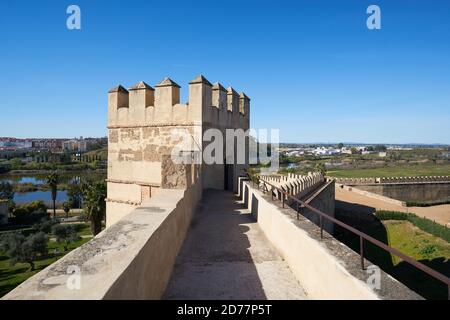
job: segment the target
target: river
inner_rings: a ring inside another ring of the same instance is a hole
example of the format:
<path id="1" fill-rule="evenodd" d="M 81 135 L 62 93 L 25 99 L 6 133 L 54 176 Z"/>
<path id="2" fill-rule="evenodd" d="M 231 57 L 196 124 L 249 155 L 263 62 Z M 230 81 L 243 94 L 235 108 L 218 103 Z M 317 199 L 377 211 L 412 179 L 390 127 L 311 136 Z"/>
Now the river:
<path id="1" fill-rule="evenodd" d="M 51 191 L 45 191 L 37 190 L 39 191 L 26 192 L 22 193 L 16 192 L 14 196 L 14 200 L 16 204 L 21 205 L 32 201 L 41 200 L 48 206 L 52 206 Z M 45 184 L 45 174 L 22 174 L 20 175 L 0 175 L 0 182 L 5 181 L 14 184 L 28 184 L 41 185 Z M 60 174 L 60 182 L 66 184 L 74 182 L 86 177 L 102 180 L 106 178 L 106 173 L 102 172 L 88 172 L 65 172 Z M 68 200 L 67 191 L 58 189 L 56 201 L 58 205 Z"/>

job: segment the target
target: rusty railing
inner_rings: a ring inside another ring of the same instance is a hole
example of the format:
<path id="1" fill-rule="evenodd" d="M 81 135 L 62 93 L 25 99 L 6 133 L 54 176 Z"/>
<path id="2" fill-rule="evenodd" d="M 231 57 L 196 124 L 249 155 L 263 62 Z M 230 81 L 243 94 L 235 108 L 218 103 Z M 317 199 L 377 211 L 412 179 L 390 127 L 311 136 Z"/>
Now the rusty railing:
<path id="1" fill-rule="evenodd" d="M 364 241 L 367 241 L 384 250 L 398 257 L 418 269 L 447 285 L 448 290 L 448 298 L 450 301 L 450 278 L 431 268 L 409 256 L 394 248 L 389 246 L 382 242 L 349 225 L 326 214 L 291 195 L 287 192 L 264 180 L 260 180 L 260 184 L 262 183 L 266 193 L 270 191 L 267 185 L 270 186 L 271 199 L 274 200 L 274 191 L 277 190 L 281 196 L 282 207 L 285 208 L 285 198 L 293 200 L 296 203 L 297 219 L 299 218 L 300 206 L 306 208 L 319 215 L 320 235 L 323 240 L 323 219 L 330 221 L 339 226 L 359 236 L 360 242 L 360 253 L 361 268 L 365 270 L 364 261 Z M 258 189 L 259 189 L 260 185 L 257 185 Z M 253 182 L 252 179 L 249 180 Z"/>

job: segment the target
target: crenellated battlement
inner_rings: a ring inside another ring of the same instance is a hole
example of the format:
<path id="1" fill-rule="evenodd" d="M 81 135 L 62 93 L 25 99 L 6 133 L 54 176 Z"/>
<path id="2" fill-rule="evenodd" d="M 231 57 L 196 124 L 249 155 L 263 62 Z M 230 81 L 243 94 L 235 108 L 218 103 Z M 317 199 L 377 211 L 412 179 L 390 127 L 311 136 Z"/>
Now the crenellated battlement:
<path id="1" fill-rule="evenodd" d="M 227 129 L 249 129 L 250 119 L 250 100 L 245 93 L 239 93 L 231 87 L 227 89 L 217 81 L 214 85 L 201 74 L 188 83 L 189 96 L 188 102 L 180 103 L 181 86 L 171 79 L 167 77 L 152 87 L 143 80 L 126 89 L 121 84 L 108 92 L 108 171 L 107 222 L 108 226 L 119 220 L 123 215 L 164 189 L 186 189 L 198 184 L 200 189 L 210 188 L 236 190 L 238 177 L 244 174 L 248 164 L 248 154 L 243 163 L 238 163 L 236 156 L 233 163 L 196 163 L 190 164 L 178 163 L 172 153 L 186 155 L 202 154 L 207 145 L 203 140 L 204 133 L 209 129 L 219 129 L 225 138 Z M 248 138 L 244 149 L 248 152 Z M 225 143 L 223 153 L 225 154 Z"/>
<path id="2" fill-rule="evenodd" d="M 204 125 L 219 128 L 249 129 L 250 111 L 250 98 L 244 93 L 239 93 L 231 87 L 227 89 L 218 82 L 213 85 L 202 75 L 200 75 L 189 82 L 189 99 L 187 103 L 180 103 L 180 94 L 181 86 L 168 77 L 164 79 L 153 87 L 142 81 L 132 86 L 127 90 L 121 85 L 110 90 L 108 96 L 108 128 L 133 127 L 168 125 Z"/>
<path id="3" fill-rule="evenodd" d="M 363 185 L 386 184 L 409 184 L 432 183 L 446 183 L 450 182 L 450 176 L 413 176 L 409 177 L 388 177 L 356 178 L 335 178 L 336 182 L 340 184 L 347 185 Z"/>
<path id="4" fill-rule="evenodd" d="M 296 197 L 301 198 L 310 192 L 315 189 L 325 181 L 324 177 L 321 173 L 317 172 L 309 172 L 308 175 L 301 175 L 290 173 L 286 175 L 260 175 L 260 182 L 262 185 L 266 181 L 283 190 L 291 195 Z M 277 197 L 282 197 L 276 190 L 274 192 Z"/>

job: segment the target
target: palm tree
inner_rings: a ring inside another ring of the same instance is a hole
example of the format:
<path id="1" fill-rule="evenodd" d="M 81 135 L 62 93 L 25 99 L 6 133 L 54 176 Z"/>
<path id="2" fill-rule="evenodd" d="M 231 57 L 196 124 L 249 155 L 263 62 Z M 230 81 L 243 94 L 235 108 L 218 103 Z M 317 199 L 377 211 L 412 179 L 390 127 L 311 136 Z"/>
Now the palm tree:
<path id="1" fill-rule="evenodd" d="M 71 207 L 71 202 L 67 201 L 65 202 L 64 202 L 62 206 L 64 211 L 66 214 L 66 218 L 70 217 L 69 216 L 69 214 Z"/>
<path id="2" fill-rule="evenodd" d="M 326 168 L 324 164 L 325 163 L 319 162 L 317 163 L 316 163 L 315 167 L 315 171 L 316 171 L 320 173 L 324 176 L 326 175 Z"/>
<path id="3" fill-rule="evenodd" d="M 57 191 L 57 187 L 59 179 L 59 176 L 57 172 L 53 172 L 49 174 L 48 174 L 46 178 L 46 182 L 49 187 L 50 187 L 51 191 L 51 195 L 53 203 L 53 217 L 55 220 L 56 216 L 56 205 Z"/>
<path id="4" fill-rule="evenodd" d="M 105 200 L 106 196 L 106 185 L 105 181 L 98 181 L 94 182 L 88 182 L 84 183 L 82 189 L 83 193 L 85 214 L 90 221 L 91 225 L 91 231 L 94 236 L 101 232 L 102 225 L 102 221 L 105 215 L 106 208 L 106 204 Z"/>

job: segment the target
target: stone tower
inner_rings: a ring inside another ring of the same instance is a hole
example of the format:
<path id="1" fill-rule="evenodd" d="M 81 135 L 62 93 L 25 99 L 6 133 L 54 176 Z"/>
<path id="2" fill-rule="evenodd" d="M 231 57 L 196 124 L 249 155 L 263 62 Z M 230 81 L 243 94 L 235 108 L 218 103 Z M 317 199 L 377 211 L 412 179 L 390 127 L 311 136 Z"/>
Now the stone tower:
<path id="1" fill-rule="evenodd" d="M 180 86 L 169 78 L 165 78 L 153 88 L 142 81 L 127 90 L 120 85 L 109 91 L 108 104 L 108 165 L 107 226 L 111 225 L 140 205 L 144 200 L 165 189 L 180 189 L 197 188 L 200 197 L 202 190 L 207 188 L 237 190 L 237 177 L 243 175 L 248 163 L 248 137 L 243 141 L 235 141 L 245 145 L 245 161 L 240 163 L 237 157 L 230 157 L 230 152 L 235 153 L 236 150 L 226 150 L 226 138 L 227 129 L 240 130 L 248 133 L 250 118 L 250 99 L 243 93 L 239 94 L 231 87 L 227 90 L 218 82 L 213 85 L 201 75 L 189 82 L 189 101 L 185 104 L 180 104 Z M 206 163 L 202 156 L 210 141 L 208 129 L 215 129 L 223 134 L 223 162 Z"/>

